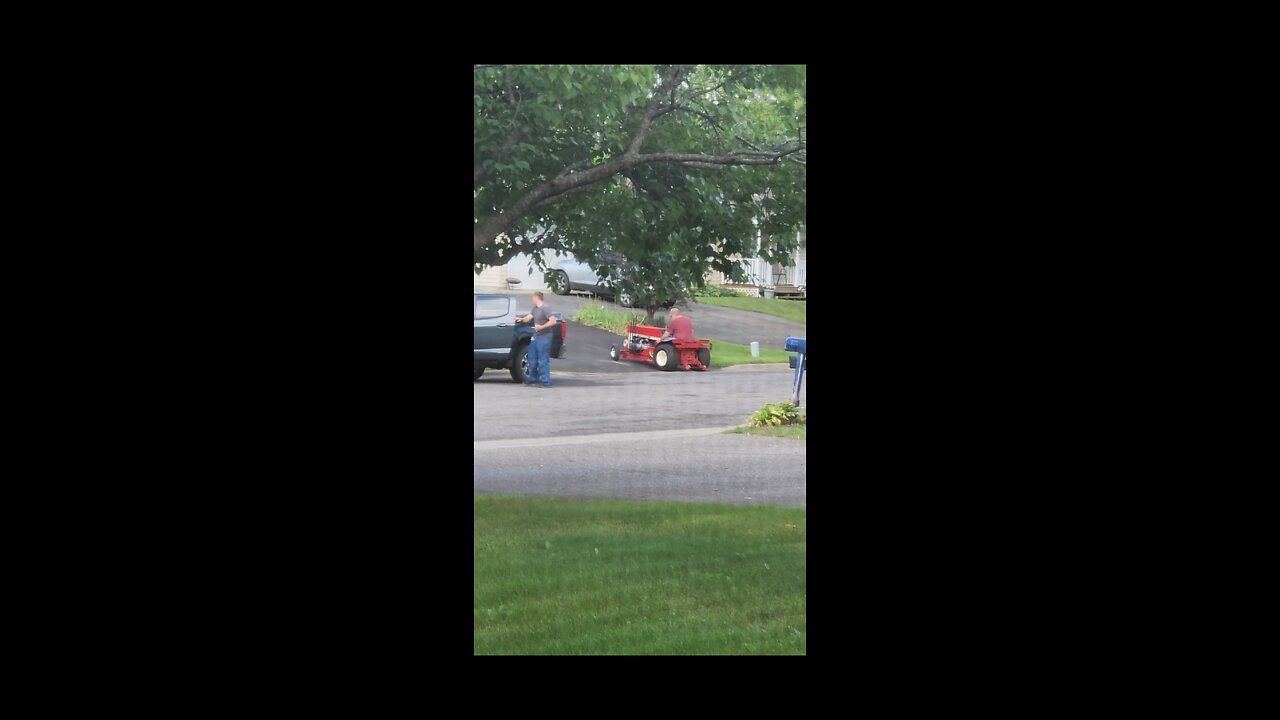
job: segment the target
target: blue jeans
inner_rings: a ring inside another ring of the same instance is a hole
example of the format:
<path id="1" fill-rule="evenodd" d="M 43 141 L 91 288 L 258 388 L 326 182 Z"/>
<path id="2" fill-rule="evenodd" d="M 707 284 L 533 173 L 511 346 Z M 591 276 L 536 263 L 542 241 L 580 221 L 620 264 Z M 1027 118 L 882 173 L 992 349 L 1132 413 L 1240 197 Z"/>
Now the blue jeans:
<path id="1" fill-rule="evenodd" d="M 541 336 L 536 336 L 531 340 L 529 352 L 529 364 L 528 381 L 533 382 L 539 382 L 544 385 L 551 386 L 550 375 L 550 358 L 551 338 L 550 334 Z"/>

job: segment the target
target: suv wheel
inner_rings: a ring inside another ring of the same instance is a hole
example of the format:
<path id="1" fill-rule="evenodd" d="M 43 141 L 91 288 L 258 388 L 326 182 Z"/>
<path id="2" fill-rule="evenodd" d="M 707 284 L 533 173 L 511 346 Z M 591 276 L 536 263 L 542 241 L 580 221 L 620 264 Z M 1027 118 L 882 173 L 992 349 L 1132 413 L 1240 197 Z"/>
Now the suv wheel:
<path id="1" fill-rule="evenodd" d="M 514 382 L 522 383 L 526 381 L 528 377 L 528 368 L 529 342 L 523 342 L 517 349 L 510 368 L 510 373 L 511 377 Z"/>

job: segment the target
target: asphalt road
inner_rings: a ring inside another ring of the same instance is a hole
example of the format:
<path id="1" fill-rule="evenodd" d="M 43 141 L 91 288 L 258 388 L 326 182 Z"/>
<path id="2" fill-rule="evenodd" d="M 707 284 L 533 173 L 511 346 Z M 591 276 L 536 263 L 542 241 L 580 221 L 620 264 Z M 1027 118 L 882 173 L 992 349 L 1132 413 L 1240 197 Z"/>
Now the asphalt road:
<path id="1" fill-rule="evenodd" d="M 661 372 L 651 365 L 625 361 L 612 361 L 609 356 L 609 348 L 614 345 L 621 345 L 623 337 L 601 329 L 584 326 L 569 320 L 566 325 L 566 342 L 568 349 L 564 358 L 552 361 L 552 372 L 585 372 L 610 374 L 643 372 L 648 373 Z"/>
<path id="2" fill-rule="evenodd" d="M 473 385 L 473 490 L 478 493 L 806 506 L 806 444 L 804 440 L 721 434 L 722 430 L 744 424 L 747 417 L 765 403 L 790 399 L 793 371 L 784 365 L 716 367 L 713 351 L 712 370 L 663 372 L 648 364 L 609 360 L 609 346 L 620 342 L 619 335 L 569 322 L 567 326 L 567 358 L 552 360 L 552 389 L 516 385 L 505 370 L 490 370 Z M 551 309 L 571 314 L 585 300 L 549 295 Z M 713 308 L 731 314 L 752 316 L 735 322 L 750 325 L 770 316 Z M 696 319 L 697 335 L 717 337 Z M 771 318 L 798 328 L 786 332 L 803 336 L 803 326 Z M 801 405 L 807 407 L 807 374 L 801 393 Z M 695 306 L 690 317 L 695 317 L 708 306 Z"/>
<path id="3" fill-rule="evenodd" d="M 714 350 L 711 371 L 661 371 L 645 363 L 609 360 L 607 353 L 612 334 L 571 324 L 568 328 L 569 358 L 552 361 L 552 388 L 529 387 L 512 382 L 506 370 L 489 370 L 473 384 L 473 440 L 525 437 L 535 429 L 550 436 L 716 427 L 725 428 L 743 424 L 748 416 L 764 404 L 790 399 L 793 371 L 784 365 L 714 367 Z M 807 406 L 808 373 L 801 391 L 801 406 Z"/>
<path id="4" fill-rule="evenodd" d="M 780 505 L 806 507 L 806 453 L 804 440 L 714 434 L 685 437 L 639 437 L 578 444 L 569 443 L 534 447 L 482 443 L 474 452 L 474 492 L 539 496 Z"/>

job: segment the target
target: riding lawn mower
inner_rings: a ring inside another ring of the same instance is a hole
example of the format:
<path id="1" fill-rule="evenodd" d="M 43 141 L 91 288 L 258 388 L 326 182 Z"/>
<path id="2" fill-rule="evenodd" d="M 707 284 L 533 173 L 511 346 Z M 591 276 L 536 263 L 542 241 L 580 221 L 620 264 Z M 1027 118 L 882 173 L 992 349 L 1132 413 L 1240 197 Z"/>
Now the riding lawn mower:
<path id="1" fill-rule="evenodd" d="M 627 334 L 621 346 L 613 345 L 610 349 L 610 357 L 614 360 L 624 359 L 652 364 L 665 371 L 671 371 L 679 368 L 704 371 L 710 367 L 712 342 L 705 340 L 683 341 L 671 339 L 662 342 L 666 330 L 658 327 L 638 325 L 628 325 L 626 329 Z"/>

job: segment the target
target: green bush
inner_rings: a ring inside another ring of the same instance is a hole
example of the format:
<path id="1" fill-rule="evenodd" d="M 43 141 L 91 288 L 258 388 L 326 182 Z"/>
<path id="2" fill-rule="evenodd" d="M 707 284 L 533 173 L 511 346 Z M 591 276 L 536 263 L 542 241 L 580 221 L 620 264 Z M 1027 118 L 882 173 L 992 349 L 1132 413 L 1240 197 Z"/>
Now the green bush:
<path id="1" fill-rule="evenodd" d="M 805 424 L 805 417 L 799 413 L 798 409 L 791 401 L 767 404 L 748 418 L 748 427 L 771 427 L 787 425 Z"/>
<path id="2" fill-rule="evenodd" d="M 709 286 L 697 290 L 697 297 L 746 297 L 746 294 L 740 291 L 728 288 Z"/>

